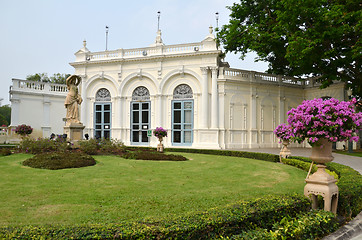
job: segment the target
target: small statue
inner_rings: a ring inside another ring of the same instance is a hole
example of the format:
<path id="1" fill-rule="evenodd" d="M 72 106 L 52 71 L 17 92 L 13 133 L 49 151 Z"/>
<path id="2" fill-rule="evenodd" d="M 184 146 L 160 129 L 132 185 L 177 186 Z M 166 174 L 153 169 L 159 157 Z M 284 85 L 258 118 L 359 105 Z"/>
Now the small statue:
<path id="1" fill-rule="evenodd" d="M 79 115 L 79 106 L 82 102 L 82 99 L 78 92 L 78 88 L 76 87 L 80 84 L 81 80 L 81 77 L 76 75 L 72 75 L 66 79 L 66 83 L 68 88 L 68 95 L 66 96 L 65 105 L 66 110 L 67 108 L 66 116 L 67 122 L 66 120 L 66 125 L 68 126 L 72 123 L 76 123 L 80 124 Z"/>

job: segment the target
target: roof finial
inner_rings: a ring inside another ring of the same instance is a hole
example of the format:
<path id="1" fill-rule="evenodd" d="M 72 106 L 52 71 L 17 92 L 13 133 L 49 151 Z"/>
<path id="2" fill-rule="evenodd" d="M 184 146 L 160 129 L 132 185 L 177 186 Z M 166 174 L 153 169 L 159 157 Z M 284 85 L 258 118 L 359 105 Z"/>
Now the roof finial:
<path id="1" fill-rule="evenodd" d="M 86 48 L 86 40 L 84 38 L 83 43 L 84 48 Z"/>
<path id="2" fill-rule="evenodd" d="M 219 12 L 217 12 L 215 13 L 216 23 L 216 29 L 218 29 L 219 16 Z"/>
<path id="3" fill-rule="evenodd" d="M 213 28 L 211 24 L 209 28 L 209 33 L 212 34 L 213 32 Z"/>
<path id="4" fill-rule="evenodd" d="M 159 32 L 160 28 L 160 16 L 161 12 L 159 10 L 157 13 L 158 21 L 158 25 L 157 29 Z"/>

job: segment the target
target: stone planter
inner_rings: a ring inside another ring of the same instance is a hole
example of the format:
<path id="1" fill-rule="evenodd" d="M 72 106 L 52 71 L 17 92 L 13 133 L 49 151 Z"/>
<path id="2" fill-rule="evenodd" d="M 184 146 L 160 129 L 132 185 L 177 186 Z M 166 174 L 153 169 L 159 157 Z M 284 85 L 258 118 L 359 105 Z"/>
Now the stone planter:
<path id="1" fill-rule="evenodd" d="M 334 157 L 332 155 L 332 142 L 329 142 L 327 139 L 323 138 L 319 140 L 318 140 L 314 146 L 312 148 L 311 160 L 317 163 L 322 164 L 324 164 L 333 161 Z"/>
<path id="2" fill-rule="evenodd" d="M 332 142 L 330 142 L 326 139 L 320 139 L 312 148 L 311 160 L 317 163 L 317 171 L 306 179 L 306 185 L 304 189 L 304 195 L 311 198 L 312 202 L 312 208 L 317 210 L 318 204 L 318 200 L 317 196 L 320 195 L 324 198 L 324 211 L 331 211 L 335 214 L 337 210 L 338 198 L 338 188 L 336 184 L 335 184 L 337 180 L 326 172 L 325 169 L 326 168 L 325 163 L 333 161 L 332 150 Z"/>
<path id="3" fill-rule="evenodd" d="M 289 144 L 289 140 L 283 140 L 282 145 L 283 143 L 283 146 L 280 152 L 280 157 L 282 158 L 286 158 L 290 156 L 291 156 L 291 152 L 290 151 L 287 147 Z"/>
<path id="4" fill-rule="evenodd" d="M 163 142 L 163 138 L 161 136 L 159 139 L 159 144 L 157 146 L 157 151 L 162 153 L 164 151 L 164 147 L 162 143 Z"/>

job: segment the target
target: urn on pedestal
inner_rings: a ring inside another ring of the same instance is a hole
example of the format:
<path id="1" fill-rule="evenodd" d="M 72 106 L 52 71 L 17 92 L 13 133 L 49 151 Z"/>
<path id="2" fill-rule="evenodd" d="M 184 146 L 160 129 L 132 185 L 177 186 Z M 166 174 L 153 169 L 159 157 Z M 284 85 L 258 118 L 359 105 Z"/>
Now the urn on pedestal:
<path id="1" fill-rule="evenodd" d="M 292 130 L 292 140 L 301 143 L 306 139 L 312 148 L 311 160 L 317 163 L 318 170 L 311 176 L 307 175 L 306 184 L 304 190 L 304 194 L 312 199 L 312 206 L 315 210 L 318 206 L 317 201 L 317 196 L 320 195 L 324 198 L 324 210 L 336 213 L 338 200 L 338 188 L 336 184 L 336 179 L 325 171 L 326 166 L 325 164 L 333 160 L 332 151 L 332 143 L 339 141 L 358 141 L 358 137 L 354 132 L 362 123 L 362 112 L 357 113 L 354 108 L 356 102 L 355 98 L 347 102 L 338 100 L 333 98 L 328 99 L 322 99 L 306 100 L 299 106 L 288 111 L 288 122 Z"/>
<path id="2" fill-rule="evenodd" d="M 158 152 L 162 152 L 164 151 L 163 140 L 164 137 L 167 137 L 167 130 L 166 130 L 161 127 L 157 127 L 153 132 L 154 136 L 158 138 L 159 142 L 159 144 L 157 146 L 157 150 Z"/>

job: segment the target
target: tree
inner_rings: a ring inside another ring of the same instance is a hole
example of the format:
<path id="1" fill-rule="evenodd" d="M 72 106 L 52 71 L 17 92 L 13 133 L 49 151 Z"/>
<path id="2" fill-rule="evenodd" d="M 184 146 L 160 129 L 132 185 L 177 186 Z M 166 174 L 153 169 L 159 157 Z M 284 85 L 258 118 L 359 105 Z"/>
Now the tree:
<path id="1" fill-rule="evenodd" d="M 11 109 L 9 105 L 5 105 L 0 107 L 0 126 L 5 125 L 7 126 L 10 125 L 11 121 Z"/>
<path id="2" fill-rule="evenodd" d="M 235 3 L 229 8 L 231 11 L 229 23 L 223 26 L 218 35 L 218 40 L 224 47 L 227 52 L 241 53 L 242 60 L 248 51 L 255 51 L 259 57 L 255 59 L 269 62 L 269 73 L 288 75 L 302 78 L 311 77 L 316 77 L 317 81 L 322 82 L 322 88 L 329 86 L 335 81 L 341 81 L 346 83 L 346 88 L 351 88 L 354 96 L 362 97 L 361 61 L 362 43 L 360 39 L 361 34 L 362 16 L 360 1 L 354 0 L 243 0 L 239 3 Z"/>
<path id="3" fill-rule="evenodd" d="M 26 80 L 32 81 L 43 82 L 48 82 L 60 84 L 64 84 L 66 83 L 66 79 L 72 74 L 62 74 L 58 73 L 54 74 L 49 78 L 47 75 L 47 73 L 35 73 L 37 74 L 27 76 Z"/>

